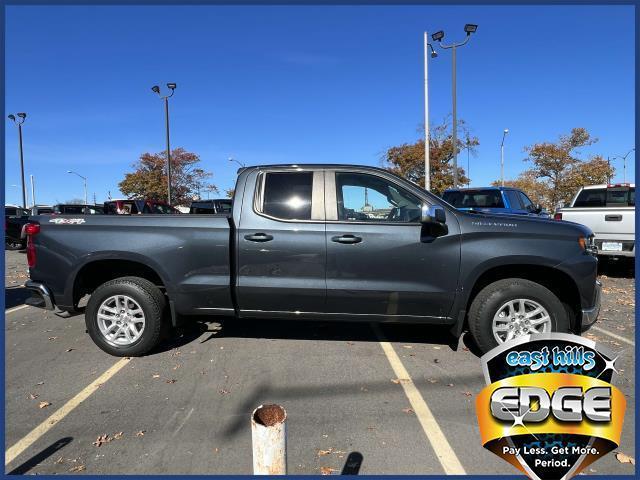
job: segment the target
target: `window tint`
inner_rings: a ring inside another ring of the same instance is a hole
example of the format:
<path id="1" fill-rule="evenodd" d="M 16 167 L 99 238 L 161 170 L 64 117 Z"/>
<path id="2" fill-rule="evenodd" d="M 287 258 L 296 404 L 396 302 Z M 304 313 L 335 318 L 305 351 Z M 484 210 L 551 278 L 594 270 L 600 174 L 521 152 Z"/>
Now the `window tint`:
<path id="1" fill-rule="evenodd" d="M 421 214 L 421 202 L 419 198 L 384 179 L 373 175 L 354 173 L 344 173 L 336 172 L 336 186 L 338 213 L 338 219 L 344 221 L 372 221 L 395 222 L 419 222 Z"/>
<path id="2" fill-rule="evenodd" d="M 454 191 L 444 192 L 443 199 L 452 205 L 457 208 L 504 208 L 504 204 L 501 193 L 497 190 L 490 189 L 492 190 L 476 190 Z"/>
<path id="3" fill-rule="evenodd" d="M 525 210 L 530 211 L 530 212 L 535 210 L 535 206 L 531 201 L 527 195 L 522 192 L 518 192 L 520 197 L 521 202 Z"/>
<path id="4" fill-rule="evenodd" d="M 623 187 L 615 187 L 607 189 L 606 201 L 607 206 L 635 206 L 635 188 Z"/>
<path id="5" fill-rule="evenodd" d="M 265 174 L 262 212 L 270 216 L 281 219 L 290 220 L 311 220 L 311 211 L 313 176 L 313 172 L 274 172 Z"/>
<path id="6" fill-rule="evenodd" d="M 80 205 L 68 205 L 64 206 L 61 206 L 58 211 L 62 214 L 66 214 L 81 215 L 85 213 L 85 207 Z"/>
<path id="7" fill-rule="evenodd" d="M 16 216 L 18 215 L 18 211 L 16 208 L 12 207 L 5 207 L 5 216 Z"/>
<path id="8" fill-rule="evenodd" d="M 512 209 L 514 209 L 519 210 L 524 208 L 520 201 L 519 195 L 518 194 L 519 192 L 512 190 L 506 190 L 505 193 L 506 194 L 509 201 L 510 207 Z"/>
<path id="9" fill-rule="evenodd" d="M 604 188 L 600 188 L 598 189 L 583 189 L 578 196 L 575 201 L 573 207 L 594 207 L 605 207 L 606 189 Z"/>

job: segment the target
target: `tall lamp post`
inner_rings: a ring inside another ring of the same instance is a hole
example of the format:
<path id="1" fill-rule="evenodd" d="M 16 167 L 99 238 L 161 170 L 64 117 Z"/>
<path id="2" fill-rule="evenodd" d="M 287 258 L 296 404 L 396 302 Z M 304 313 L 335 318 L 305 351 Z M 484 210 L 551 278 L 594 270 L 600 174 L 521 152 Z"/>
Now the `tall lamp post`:
<path id="1" fill-rule="evenodd" d="M 245 168 L 245 165 L 241 162 L 240 162 L 236 159 L 232 157 L 229 157 L 228 160 L 230 162 L 234 162 L 238 164 L 241 168 Z"/>
<path id="2" fill-rule="evenodd" d="M 168 100 L 174 93 L 176 87 L 176 83 L 167 83 L 170 93 L 166 95 L 161 95 L 159 86 L 156 85 L 152 87 L 152 91 L 156 93 L 164 101 L 165 111 L 166 134 L 167 154 L 167 171 L 168 193 L 168 204 L 171 205 L 172 194 L 171 167 L 170 137 L 169 126 L 169 105 Z"/>
<path id="3" fill-rule="evenodd" d="M 501 186 L 505 187 L 504 186 L 504 143 L 506 135 L 510 132 L 507 128 L 503 130 L 503 135 L 501 143 Z"/>
<path id="4" fill-rule="evenodd" d="M 424 31 L 424 113 L 425 135 L 425 150 L 424 154 L 425 162 L 425 188 L 428 192 L 430 189 L 430 152 L 429 148 L 430 144 L 429 123 L 429 112 L 428 79 L 428 68 L 429 48 L 431 58 L 436 58 L 438 54 L 430 43 L 428 43 L 428 33 Z"/>
<path id="5" fill-rule="evenodd" d="M 469 40 L 471 34 L 476 32 L 478 25 L 474 24 L 467 24 L 463 27 L 466 34 L 464 41 L 447 45 L 442 44 L 441 40 L 444 38 L 444 31 L 438 31 L 432 35 L 432 40 L 438 42 L 441 48 L 446 49 L 452 49 L 452 111 L 453 119 L 452 134 L 453 156 L 453 184 L 454 188 L 457 187 L 458 181 L 457 158 L 457 121 L 456 98 L 456 49 L 466 44 Z"/>
<path id="6" fill-rule="evenodd" d="M 84 201 L 85 205 L 88 205 L 87 190 L 87 178 L 74 171 L 68 170 L 67 173 L 76 175 L 82 179 L 83 179 L 84 185 Z"/>
<path id="7" fill-rule="evenodd" d="M 623 183 L 626 183 L 626 159 L 627 157 L 630 153 L 635 151 L 635 148 L 633 148 L 627 152 L 624 156 L 614 156 L 610 158 L 613 159 L 619 158 L 623 160 Z"/>
<path id="8" fill-rule="evenodd" d="M 26 208 L 26 188 L 24 170 L 23 150 L 22 129 L 22 125 L 26 118 L 27 114 L 22 112 L 15 115 L 11 114 L 7 117 L 14 122 L 18 126 L 19 140 L 19 150 L 20 162 L 21 174 L 22 194 L 23 208 Z"/>

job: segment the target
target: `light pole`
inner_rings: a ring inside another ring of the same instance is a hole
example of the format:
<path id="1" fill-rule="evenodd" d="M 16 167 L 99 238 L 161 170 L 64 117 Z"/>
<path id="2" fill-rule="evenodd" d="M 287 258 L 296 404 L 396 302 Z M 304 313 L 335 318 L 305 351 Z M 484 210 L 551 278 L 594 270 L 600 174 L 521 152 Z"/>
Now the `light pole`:
<path id="1" fill-rule="evenodd" d="M 83 179 L 84 185 L 84 201 L 85 205 L 88 205 L 87 192 L 87 181 L 86 177 L 83 176 L 74 171 L 68 170 L 67 173 L 72 174 L 74 174 Z"/>
<path id="2" fill-rule="evenodd" d="M 35 191 L 35 182 L 34 175 L 31 174 L 30 177 L 31 188 L 32 202 L 32 208 L 35 208 L 36 204 Z"/>
<path id="3" fill-rule="evenodd" d="M 245 168 L 245 165 L 241 162 L 240 162 L 234 158 L 233 157 L 229 157 L 228 160 L 230 162 L 234 162 L 238 164 L 241 168 Z"/>
<path id="4" fill-rule="evenodd" d="M 26 208 L 26 190 L 24 170 L 23 150 L 22 129 L 22 125 L 26 118 L 27 114 L 22 112 L 15 115 L 11 114 L 7 117 L 17 125 L 19 134 L 19 148 L 20 162 L 21 174 L 22 194 L 23 208 L 27 209 Z"/>
<path id="5" fill-rule="evenodd" d="M 508 128 L 503 130 L 503 135 L 501 145 L 501 186 L 505 187 L 504 186 L 504 145 L 505 137 L 509 132 Z"/>
<path id="6" fill-rule="evenodd" d="M 627 152 L 624 156 L 614 156 L 610 158 L 613 159 L 619 158 L 623 160 L 623 183 L 626 183 L 626 159 L 627 157 L 630 153 L 635 151 L 635 148 L 633 148 Z"/>
<path id="7" fill-rule="evenodd" d="M 425 190 L 430 191 L 430 154 L 429 115 L 428 76 L 428 64 L 429 50 L 430 48 L 432 58 L 436 58 L 438 54 L 430 43 L 428 43 L 428 33 L 424 31 L 424 112 L 425 134 L 425 150 L 424 154 L 425 162 Z"/>
<path id="8" fill-rule="evenodd" d="M 433 41 L 437 41 L 443 49 L 452 49 L 452 113 L 453 117 L 452 134 L 453 160 L 453 185 L 456 189 L 458 182 L 457 159 L 457 120 L 456 97 L 456 49 L 466 44 L 470 38 L 471 34 L 476 32 L 478 26 L 474 24 L 467 24 L 463 27 L 466 34 L 464 41 L 457 43 L 453 43 L 449 45 L 444 45 L 440 42 L 444 37 L 444 31 L 439 31 L 433 34 L 432 37 Z"/>
<path id="9" fill-rule="evenodd" d="M 167 87 L 170 89 L 171 93 L 164 96 L 160 94 L 160 88 L 156 85 L 152 87 L 152 91 L 156 93 L 160 98 L 164 100 L 165 110 L 166 135 L 167 153 L 167 171 L 168 193 L 168 204 L 171 205 L 172 194 L 171 189 L 172 189 L 171 174 L 171 162 L 170 143 L 169 120 L 169 105 L 168 100 L 174 93 L 176 87 L 176 83 L 167 83 Z"/>

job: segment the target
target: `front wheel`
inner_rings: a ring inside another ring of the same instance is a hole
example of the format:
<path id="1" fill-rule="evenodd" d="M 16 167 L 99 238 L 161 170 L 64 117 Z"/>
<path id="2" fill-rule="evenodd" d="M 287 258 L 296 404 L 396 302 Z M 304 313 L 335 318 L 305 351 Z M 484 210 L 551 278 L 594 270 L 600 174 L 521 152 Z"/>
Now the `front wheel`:
<path id="1" fill-rule="evenodd" d="M 104 351 L 114 356 L 141 356 L 148 352 L 160 342 L 163 323 L 163 313 L 166 303 L 162 292 L 152 283 L 145 279 L 137 277 L 122 277 L 103 284 L 94 291 L 87 304 L 85 315 L 85 320 L 88 333 L 96 345 Z"/>
<path id="2" fill-rule="evenodd" d="M 482 289 L 474 299 L 469 310 L 469 330 L 481 351 L 485 353 L 498 345 L 515 338 L 531 334 L 553 332 L 569 332 L 570 323 L 567 311 L 565 307 L 555 294 L 545 287 L 532 281 L 516 278 L 512 278 L 495 282 Z"/>

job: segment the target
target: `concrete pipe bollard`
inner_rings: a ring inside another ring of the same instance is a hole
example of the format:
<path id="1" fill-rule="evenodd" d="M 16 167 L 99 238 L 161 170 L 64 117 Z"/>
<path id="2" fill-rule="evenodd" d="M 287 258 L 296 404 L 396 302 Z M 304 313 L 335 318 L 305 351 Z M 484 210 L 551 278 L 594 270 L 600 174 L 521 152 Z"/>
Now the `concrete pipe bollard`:
<path id="1" fill-rule="evenodd" d="M 284 408 L 278 405 L 272 404 L 270 405 L 261 405 L 253 411 L 251 418 L 253 461 L 253 475 L 286 475 L 286 412 Z"/>

